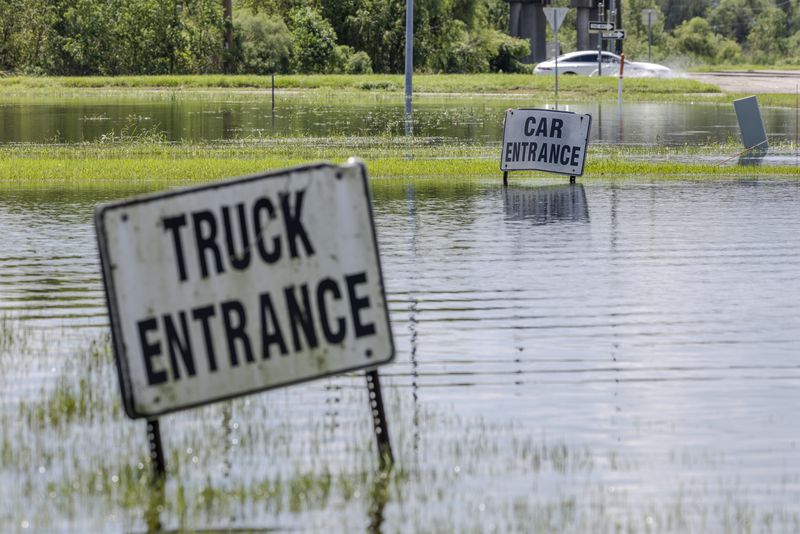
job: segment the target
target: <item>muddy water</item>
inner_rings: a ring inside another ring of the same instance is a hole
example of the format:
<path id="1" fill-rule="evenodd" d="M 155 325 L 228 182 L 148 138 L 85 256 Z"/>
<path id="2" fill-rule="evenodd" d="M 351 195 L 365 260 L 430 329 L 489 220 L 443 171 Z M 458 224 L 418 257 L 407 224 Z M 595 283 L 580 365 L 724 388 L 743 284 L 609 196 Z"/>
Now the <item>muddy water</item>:
<path id="1" fill-rule="evenodd" d="M 212 141 L 268 137 L 384 136 L 401 134 L 405 131 L 402 102 L 398 97 L 376 95 L 340 96 L 279 94 L 274 114 L 269 94 L 238 94 L 183 97 L 177 92 L 175 98 L 125 98 L 19 99 L 7 98 L 0 102 L 0 143 L 82 142 L 96 140 L 109 135 L 138 135 L 144 132 L 161 132 L 170 141 Z M 732 104 L 674 103 L 625 103 L 620 115 L 616 102 L 587 104 L 563 104 L 560 109 L 593 114 L 592 143 L 637 144 L 668 146 L 739 140 L 738 124 Z M 493 143 L 502 138 L 502 117 L 507 108 L 552 106 L 546 96 L 532 97 L 486 96 L 474 97 L 420 97 L 415 100 L 414 134 L 443 142 Z M 798 134 L 795 109 L 765 108 L 763 112 L 766 129 L 772 141 L 793 141 Z"/>
<path id="2" fill-rule="evenodd" d="M 798 182 L 755 178 L 741 181 L 611 182 L 572 186 L 525 180 L 503 190 L 494 180 L 483 182 L 375 182 L 375 213 L 398 354 L 396 363 L 382 370 L 398 469 L 386 480 L 376 477 L 363 377 L 351 376 L 254 396 L 163 418 L 162 430 L 172 472 L 162 498 L 142 482 L 146 472 L 144 423 L 127 421 L 120 411 L 115 371 L 104 341 L 107 324 L 91 219 L 93 204 L 131 192 L 4 191 L 0 198 L 0 306 L 6 318 L 0 329 L 0 530 L 145 530 L 158 517 L 165 528 L 235 528 L 358 531 L 640 531 L 796 531 L 800 526 L 800 191 Z"/>

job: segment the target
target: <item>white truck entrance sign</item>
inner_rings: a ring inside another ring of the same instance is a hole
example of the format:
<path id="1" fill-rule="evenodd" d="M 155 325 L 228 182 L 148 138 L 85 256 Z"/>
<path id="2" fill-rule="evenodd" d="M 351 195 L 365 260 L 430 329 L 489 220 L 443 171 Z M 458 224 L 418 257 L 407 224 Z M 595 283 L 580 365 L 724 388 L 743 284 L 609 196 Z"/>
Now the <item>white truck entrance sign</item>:
<path id="1" fill-rule="evenodd" d="M 538 170 L 576 176 L 583 175 L 587 147 L 591 121 L 591 116 L 562 111 L 535 109 L 516 109 L 507 111 L 505 116 L 501 163 L 501 171 Z"/>
<path id="2" fill-rule="evenodd" d="M 124 405 L 129 417 L 153 417 L 177 410 L 338 373 L 373 368 L 392 360 L 394 352 L 373 223 L 366 169 L 359 162 L 342 166 L 320 164 L 124 201 L 97 208 L 96 224 Z"/>

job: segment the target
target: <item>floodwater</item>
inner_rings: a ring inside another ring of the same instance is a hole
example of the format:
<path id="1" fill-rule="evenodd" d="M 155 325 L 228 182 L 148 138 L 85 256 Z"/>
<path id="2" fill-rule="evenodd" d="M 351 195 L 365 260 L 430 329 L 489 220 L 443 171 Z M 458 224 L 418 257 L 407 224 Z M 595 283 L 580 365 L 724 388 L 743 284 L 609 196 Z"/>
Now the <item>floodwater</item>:
<path id="1" fill-rule="evenodd" d="M 156 95 L 149 97 L 57 98 L 5 98 L 0 101 L 0 143 L 71 143 L 96 140 L 113 134 L 151 132 L 163 133 L 168 141 L 212 141 L 279 137 L 384 136 L 403 134 L 405 127 L 401 97 L 378 95 L 343 96 L 338 94 L 309 96 L 279 93 L 273 114 L 270 93 L 232 93 L 228 95 L 213 92 L 204 98 Z M 636 145 L 681 146 L 702 143 L 735 141 L 740 138 L 733 104 L 683 103 L 625 103 L 620 114 L 616 102 L 563 105 L 559 108 L 593 115 L 591 142 Z M 512 107 L 552 107 L 545 96 L 537 98 L 482 95 L 477 97 L 426 96 L 415 100 L 414 135 L 442 142 L 494 143 L 502 137 L 502 122 L 505 110 Z M 796 110 L 785 108 L 763 108 L 762 113 L 771 142 L 796 140 L 798 131 Z"/>
<path id="2" fill-rule="evenodd" d="M 397 349 L 397 362 L 381 370 L 397 467 L 386 479 L 377 475 L 364 376 L 347 376 L 252 396 L 161 418 L 170 474 L 163 494 L 145 484 L 145 424 L 122 415 L 113 361 L 106 346 L 107 321 L 91 217 L 95 203 L 126 196 L 133 191 L 3 190 L 0 202 L 0 423 L 0 531 L 143 531 L 159 522 L 166 529 L 266 529 L 313 531 L 797 532 L 800 524 L 800 181 L 752 177 L 742 180 L 677 182 L 612 181 L 573 185 L 513 179 L 505 190 L 496 181 L 374 181 L 376 223 Z"/>

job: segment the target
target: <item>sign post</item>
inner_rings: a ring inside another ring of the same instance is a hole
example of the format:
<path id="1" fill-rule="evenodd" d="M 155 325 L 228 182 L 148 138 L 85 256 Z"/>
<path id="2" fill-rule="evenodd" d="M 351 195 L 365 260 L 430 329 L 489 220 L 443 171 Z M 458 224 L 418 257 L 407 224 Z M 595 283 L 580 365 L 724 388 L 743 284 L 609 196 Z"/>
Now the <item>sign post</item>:
<path id="1" fill-rule="evenodd" d="M 555 38 L 555 93 L 556 101 L 558 98 L 559 87 L 558 84 L 558 67 L 559 45 L 558 35 L 560 27 L 569 10 L 568 8 L 563 8 L 545 7 L 543 9 L 545 16 L 554 32 Z"/>
<path id="2" fill-rule="evenodd" d="M 505 114 L 501 164 L 501 170 L 504 174 L 504 185 L 507 185 L 507 175 L 509 171 L 536 170 L 569 175 L 570 183 L 574 183 L 576 176 L 583 175 L 591 121 L 591 116 L 562 111 L 537 109 L 510 109 Z"/>
<path id="3" fill-rule="evenodd" d="M 601 77 L 602 75 L 602 38 L 598 38 L 598 76 Z M 605 9 L 604 2 L 601 0 L 599 3 L 598 9 L 600 16 L 601 20 L 596 22 L 604 23 L 606 18 L 605 15 Z"/>
<path id="4" fill-rule="evenodd" d="M 620 106 L 621 111 L 623 88 L 623 83 L 625 60 L 625 55 L 623 52 L 620 57 L 620 67 L 618 81 L 618 106 Z M 621 121 L 621 115 L 620 118 Z"/>
<path id="5" fill-rule="evenodd" d="M 647 25 L 648 29 L 648 61 L 652 61 L 652 56 L 651 52 L 652 44 L 652 27 L 653 23 L 657 22 L 659 18 L 660 11 L 656 9 L 643 9 L 642 12 L 642 20 L 643 24 Z"/>
<path id="6" fill-rule="evenodd" d="M 359 370 L 368 372 L 370 403 L 382 467 L 391 463 L 392 455 L 376 367 L 393 361 L 394 349 L 373 221 L 366 167 L 353 159 L 343 166 L 323 163 L 120 201 L 96 208 L 95 221 L 124 409 L 130 418 L 146 418 L 154 470 L 161 477 L 165 471 L 158 419 L 161 415 L 261 391 Z"/>

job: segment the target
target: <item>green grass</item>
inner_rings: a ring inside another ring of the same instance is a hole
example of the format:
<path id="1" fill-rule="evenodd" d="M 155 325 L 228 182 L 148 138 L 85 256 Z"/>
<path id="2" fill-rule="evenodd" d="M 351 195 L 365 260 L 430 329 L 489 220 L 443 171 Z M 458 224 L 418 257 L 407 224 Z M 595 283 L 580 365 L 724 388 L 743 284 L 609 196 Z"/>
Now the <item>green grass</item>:
<path id="1" fill-rule="evenodd" d="M 0 96 L 8 101 L 41 103 L 42 98 L 73 99 L 129 99 L 143 100 L 212 99 L 262 99 L 271 86 L 271 78 L 267 76 L 243 75 L 205 75 L 177 76 L 63 77 L 0 77 Z M 535 76 L 531 74 L 421 74 L 414 77 L 414 91 L 418 98 L 427 95 L 461 95 L 471 97 L 506 96 L 516 98 L 534 96 L 538 102 L 552 101 L 554 97 L 554 79 L 550 76 Z M 380 97 L 403 98 L 403 77 L 398 75 L 280 75 L 275 78 L 278 93 L 294 92 L 310 97 L 331 97 L 349 99 L 363 99 L 366 93 Z M 626 78 L 624 84 L 624 100 L 639 102 L 689 102 L 728 103 L 747 94 L 722 92 L 718 86 L 684 78 L 664 79 L 642 78 Z M 617 99 L 617 79 L 579 76 L 561 76 L 559 100 L 565 102 L 612 101 Z M 795 93 L 771 93 L 758 95 L 763 106 L 796 107 Z"/>
<path id="2" fill-rule="evenodd" d="M 341 162 L 354 155 L 364 158 L 373 179 L 490 179 L 499 176 L 499 147 L 464 145 L 426 146 L 407 140 L 328 139 L 328 143 L 285 141 L 242 143 L 235 145 L 200 145 L 151 142 L 97 143 L 61 146 L 33 145 L 0 148 L 0 184 L 13 187 L 57 187 L 86 188 L 131 187 L 156 188 L 200 183 L 236 176 L 299 165 L 318 160 Z M 735 154 L 740 150 L 731 144 L 705 147 L 667 148 L 625 148 L 601 146 L 591 148 L 584 179 L 643 176 L 664 179 L 692 176 L 717 177 L 751 175 L 756 171 L 759 175 L 800 177 L 797 166 L 764 166 L 757 169 L 718 162 L 722 156 Z M 545 175 L 531 172 L 514 175 L 534 177 Z M 692 156 L 704 156 L 692 162 Z"/>
<path id="3" fill-rule="evenodd" d="M 32 90 L 55 93 L 75 89 L 164 89 L 168 90 L 229 89 L 270 89 L 271 76 L 241 75 L 178 75 L 174 76 L 65 77 L 0 77 L 0 94 L 10 94 Z M 419 93 L 531 93 L 553 91 L 554 79 L 550 76 L 536 76 L 528 74 L 420 74 L 414 76 L 414 92 Z M 405 83 L 402 75 L 279 75 L 275 77 L 276 90 L 314 90 L 402 92 Z M 639 79 L 627 79 L 625 83 L 627 96 L 646 95 L 674 95 L 720 93 L 718 86 L 685 79 Z M 616 96 L 617 88 L 616 78 L 561 77 L 560 86 L 564 98 L 601 95 Z"/>

